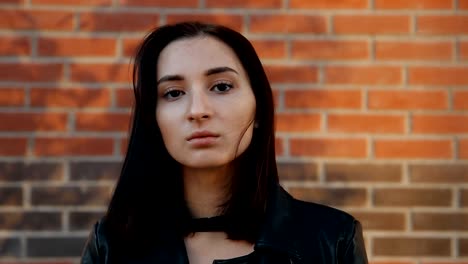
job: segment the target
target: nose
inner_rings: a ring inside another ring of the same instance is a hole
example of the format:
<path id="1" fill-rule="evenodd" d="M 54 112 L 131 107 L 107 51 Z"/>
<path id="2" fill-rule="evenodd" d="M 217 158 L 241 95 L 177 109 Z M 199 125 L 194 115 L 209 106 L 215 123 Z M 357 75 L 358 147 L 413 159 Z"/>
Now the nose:
<path id="1" fill-rule="evenodd" d="M 189 121 L 199 121 L 203 120 L 208 119 L 212 116 L 212 111 L 211 104 L 209 99 L 209 95 L 207 95 L 203 90 L 201 91 L 194 91 L 191 93 L 187 116 Z"/>

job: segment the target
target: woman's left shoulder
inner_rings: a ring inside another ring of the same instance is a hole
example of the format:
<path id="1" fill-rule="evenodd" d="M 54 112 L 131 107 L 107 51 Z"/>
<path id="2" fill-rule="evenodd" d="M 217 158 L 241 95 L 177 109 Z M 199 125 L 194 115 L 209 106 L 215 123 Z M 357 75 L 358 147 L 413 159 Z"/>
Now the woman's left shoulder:
<path id="1" fill-rule="evenodd" d="M 340 209 L 326 205 L 307 201 L 300 200 L 294 197 L 281 187 L 280 190 L 280 198 L 284 207 L 283 209 L 287 211 L 289 218 L 299 226 L 304 225 L 304 229 L 308 227 L 315 230 L 318 229 L 322 230 L 330 228 L 334 230 L 353 230 L 355 225 L 359 223 L 354 216 Z"/>
<path id="2" fill-rule="evenodd" d="M 355 225 L 357 221 L 355 217 L 348 213 L 340 209 L 332 207 L 327 205 L 306 201 L 291 198 L 292 210 L 292 214 L 309 223 L 313 222 L 319 225 L 332 225 L 336 227 L 336 225 L 346 227 Z"/>
<path id="3" fill-rule="evenodd" d="M 288 229 L 292 238 L 291 240 L 296 242 L 295 247 L 298 252 L 302 252 L 302 256 L 307 259 L 320 256 L 321 260 L 317 261 L 323 263 L 325 259 L 336 259 L 338 263 L 367 263 L 367 259 L 363 236 L 362 227 L 359 221 L 350 214 L 342 210 L 325 205 L 296 199 L 286 193 L 288 208 Z M 320 248 L 320 245 L 328 245 L 328 249 L 322 252 L 317 252 L 316 247 Z M 336 255 L 330 256 L 328 252 L 335 252 Z M 311 251 L 316 253 L 310 255 Z"/>

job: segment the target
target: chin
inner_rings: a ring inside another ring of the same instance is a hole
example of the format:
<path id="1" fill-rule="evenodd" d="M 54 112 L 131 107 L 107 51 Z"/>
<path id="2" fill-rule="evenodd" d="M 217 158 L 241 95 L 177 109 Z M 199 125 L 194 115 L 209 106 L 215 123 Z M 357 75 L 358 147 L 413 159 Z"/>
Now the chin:
<path id="1" fill-rule="evenodd" d="M 199 160 L 201 161 L 195 161 L 180 163 L 185 167 L 197 169 L 209 169 L 220 168 L 225 166 L 229 164 L 231 162 L 226 161 L 222 162 L 224 161 L 203 160 Z"/>
<path id="2" fill-rule="evenodd" d="M 216 154 L 212 153 L 214 154 L 196 155 L 192 155 L 192 156 L 177 160 L 182 166 L 190 168 L 202 169 L 206 169 L 217 168 L 223 167 L 231 163 L 233 159 L 231 158 L 226 157 L 226 155 Z"/>

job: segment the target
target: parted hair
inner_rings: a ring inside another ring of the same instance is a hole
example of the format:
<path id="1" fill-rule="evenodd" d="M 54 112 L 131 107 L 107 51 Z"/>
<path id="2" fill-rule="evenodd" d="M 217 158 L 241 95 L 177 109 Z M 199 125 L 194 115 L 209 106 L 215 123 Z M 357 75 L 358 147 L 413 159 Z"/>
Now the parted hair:
<path id="1" fill-rule="evenodd" d="M 157 244 L 169 243 L 187 235 L 187 226 L 191 216 L 185 201 L 182 173 L 182 166 L 170 156 L 165 146 L 156 118 L 157 88 L 157 62 L 162 50 L 173 41 L 202 36 L 213 37 L 230 47 L 236 55 L 248 76 L 256 101 L 255 121 L 257 125 L 253 132 L 251 143 L 244 152 L 232 162 L 234 172 L 229 188 L 230 195 L 226 201 L 220 201 L 221 212 L 228 219 L 229 227 L 226 231 L 230 239 L 254 242 L 259 232 L 271 190 L 278 184 L 278 178 L 275 157 L 274 108 L 272 90 L 261 62 L 252 45 L 243 35 L 224 26 L 197 22 L 184 22 L 160 27 L 150 32 L 140 44 L 134 59 L 133 80 L 134 102 L 128 146 L 123 166 L 106 214 L 104 218 L 107 233 L 111 244 L 129 249 L 138 241 L 138 248 L 134 249 L 139 251 Z"/>

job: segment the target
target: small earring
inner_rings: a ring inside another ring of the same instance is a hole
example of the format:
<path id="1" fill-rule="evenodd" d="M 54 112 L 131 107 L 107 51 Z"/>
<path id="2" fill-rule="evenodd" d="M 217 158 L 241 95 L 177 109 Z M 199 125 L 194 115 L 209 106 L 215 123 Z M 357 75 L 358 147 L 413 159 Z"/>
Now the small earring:
<path id="1" fill-rule="evenodd" d="M 256 120 L 254 123 L 254 128 L 258 128 L 259 126 L 258 122 Z"/>

